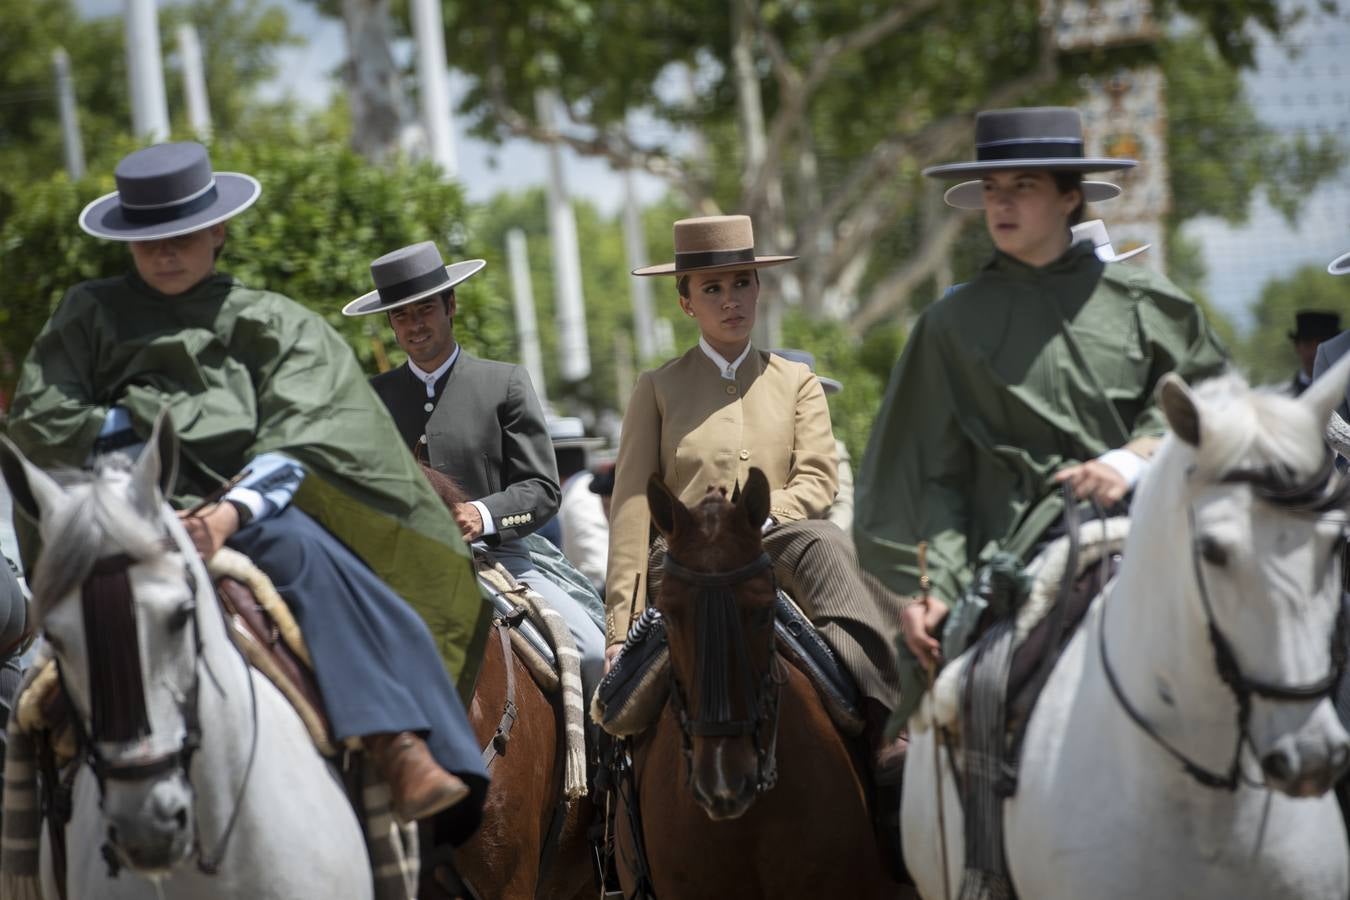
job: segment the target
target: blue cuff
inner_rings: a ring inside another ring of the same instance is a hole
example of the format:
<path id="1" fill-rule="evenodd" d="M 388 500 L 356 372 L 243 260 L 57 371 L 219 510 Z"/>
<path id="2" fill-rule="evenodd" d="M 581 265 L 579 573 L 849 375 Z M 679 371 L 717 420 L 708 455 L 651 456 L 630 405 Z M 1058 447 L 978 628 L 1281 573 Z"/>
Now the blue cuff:
<path id="1" fill-rule="evenodd" d="M 241 503 L 249 509 L 254 521 L 274 515 L 289 506 L 305 477 L 305 471 L 299 463 L 283 453 L 270 452 L 256 456 L 247 467 L 249 475 L 225 495 L 224 499 Z"/>

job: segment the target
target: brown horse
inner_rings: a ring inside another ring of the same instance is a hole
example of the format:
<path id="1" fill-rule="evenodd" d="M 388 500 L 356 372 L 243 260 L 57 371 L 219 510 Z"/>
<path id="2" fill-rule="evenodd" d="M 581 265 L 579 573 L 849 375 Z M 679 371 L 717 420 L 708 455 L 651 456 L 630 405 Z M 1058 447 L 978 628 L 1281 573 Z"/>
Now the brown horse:
<path id="1" fill-rule="evenodd" d="M 456 870 L 471 894 L 483 900 L 568 900 L 590 896 L 594 879 L 586 833 L 593 809 L 588 799 L 560 807 L 564 776 L 561 761 L 562 723 L 561 694 L 545 695 L 514 651 L 505 656 L 498 629 L 505 627 L 494 622 L 468 713 L 478 739 L 486 748 L 501 725 L 508 695 L 507 665 L 514 670 L 516 716 L 508 740 L 489 764 L 490 785 L 485 799 L 481 826 L 471 839 L 453 853 Z M 445 873 L 425 866 L 419 896 L 425 900 L 466 895 L 450 888 Z M 443 474 L 424 466 L 423 472 L 449 508 L 468 500 L 460 487 Z M 555 813 L 564 816 L 551 847 L 547 847 Z"/>
<path id="2" fill-rule="evenodd" d="M 634 834 L 644 843 L 652 889 L 657 898 L 727 897 L 758 898 L 880 897 L 883 890 L 882 870 L 868 809 L 866 783 L 855 750 L 838 732 L 807 678 L 777 652 L 773 630 L 775 589 L 772 564 L 762 549 L 761 526 L 769 511 L 769 487 L 761 471 L 752 469 L 743 494 L 732 500 L 715 490 L 690 509 L 653 475 L 647 493 L 654 523 L 669 544 L 657 605 L 664 617 L 670 651 L 671 697 L 659 720 L 632 744 L 639 822 L 630 820 L 630 806 L 620 803 L 616 819 L 617 857 L 625 895 L 633 895 L 639 882 Z"/>

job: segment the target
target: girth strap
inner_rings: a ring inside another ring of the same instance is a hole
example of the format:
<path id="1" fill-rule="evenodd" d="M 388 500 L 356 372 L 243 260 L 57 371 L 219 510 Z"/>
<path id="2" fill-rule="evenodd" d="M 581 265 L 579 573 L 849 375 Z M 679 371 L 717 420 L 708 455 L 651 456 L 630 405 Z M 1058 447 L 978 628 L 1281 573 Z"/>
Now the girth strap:
<path id="1" fill-rule="evenodd" d="M 504 755 L 510 739 L 510 734 L 518 715 L 518 709 L 516 701 L 516 682 L 514 661 L 509 632 L 524 620 L 528 611 L 524 606 L 517 606 L 504 616 L 496 619 L 494 623 L 500 639 L 506 678 L 506 693 L 501 720 L 494 734 L 482 751 L 482 758 L 485 768 L 490 767 L 497 756 Z"/>

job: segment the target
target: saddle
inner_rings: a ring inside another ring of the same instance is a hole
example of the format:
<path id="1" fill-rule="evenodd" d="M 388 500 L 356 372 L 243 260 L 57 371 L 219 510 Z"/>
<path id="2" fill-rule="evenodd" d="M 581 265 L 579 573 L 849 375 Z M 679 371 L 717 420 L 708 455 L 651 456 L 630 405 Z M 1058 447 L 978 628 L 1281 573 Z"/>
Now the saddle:
<path id="1" fill-rule="evenodd" d="M 340 752 L 333 739 L 313 670 L 312 660 L 297 623 L 270 580 L 243 554 L 226 547 L 220 549 L 207 565 L 215 584 L 218 598 L 225 613 L 231 637 L 250 664 L 269 679 L 295 708 L 320 753 L 334 759 Z"/>
<path id="2" fill-rule="evenodd" d="M 668 698 L 670 686 L 668 646 L 664 618 L 656 607 L 645 608 L 632 627 L 618 656 L 597 689 L 591 705 L 591 719 L 605 731 L 616 737 L 628 737 L 641 733 L 657 719 Z M 776 647 L 812 684 L 835 725 L 847 736 L 857 736 L 864 728 L 860 697 L 855 681 L 800 608 L 780 589 L 774 606 Z"/>

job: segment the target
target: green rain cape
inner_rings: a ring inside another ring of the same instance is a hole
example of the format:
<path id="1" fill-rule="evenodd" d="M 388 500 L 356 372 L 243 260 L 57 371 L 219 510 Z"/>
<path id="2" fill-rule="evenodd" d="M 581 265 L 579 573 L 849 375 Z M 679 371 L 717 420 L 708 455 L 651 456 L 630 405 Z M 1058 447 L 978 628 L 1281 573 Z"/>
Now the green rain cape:
<path id="1" fill-rule="evenodd" d="M 394 424 L 344 341 L 321 317 L 278 294 L 248 289 L 228 275 L 216 274 L 182 295 L 162 296 L 135 275 L 81 283 L 68 292 L 37 339 L 22 368 L 8 427 L 10 437 L 37 465 L 79 467 L 85 463 L 110 406 L 126 407 L 140 436 L 146 437 L 160 409 L 167 407 L 182 445 L 183 459 L 173 505 L 183 509 L 239 471 L 257 454 L 279 450 L 300 462 L 308 473 L 294 502 L 349 547 L 418 612 L 429 627 L 448 670 L 464 697 L 471 694 L 490 617 L 457 526 L 406 451 Z M 25 556 L 33 555 L 32 541 L 25 541 Z"/>
<path id="2" fill-rule="evenodd" d="M 918 594 L 917 544 L 926 539 L 933 593 L 952 606 L 962 597 L 978 568 L 1002 552 L 1026 561 L 1029 553 L 1062 512 L 1062 501 L 1052 476 L 1059 470 L 1142 438 L 1162 435 L 1167 425 L 1152 396 L 1158 380 L 1171 370 L 1191 382 L 1221 373 L 1227 360 L 1197 306 L 1166 279 L 1139 266 L 1101 263 L 1090 244 L 1082 241 L 1049 266 L 1034 268 L 1000 253 L 972 280 L 931 305 L 920 317 L 893 372 L 860 471 L 855 492 L 854 536 L 861 564 L 902 597 Z"/>

